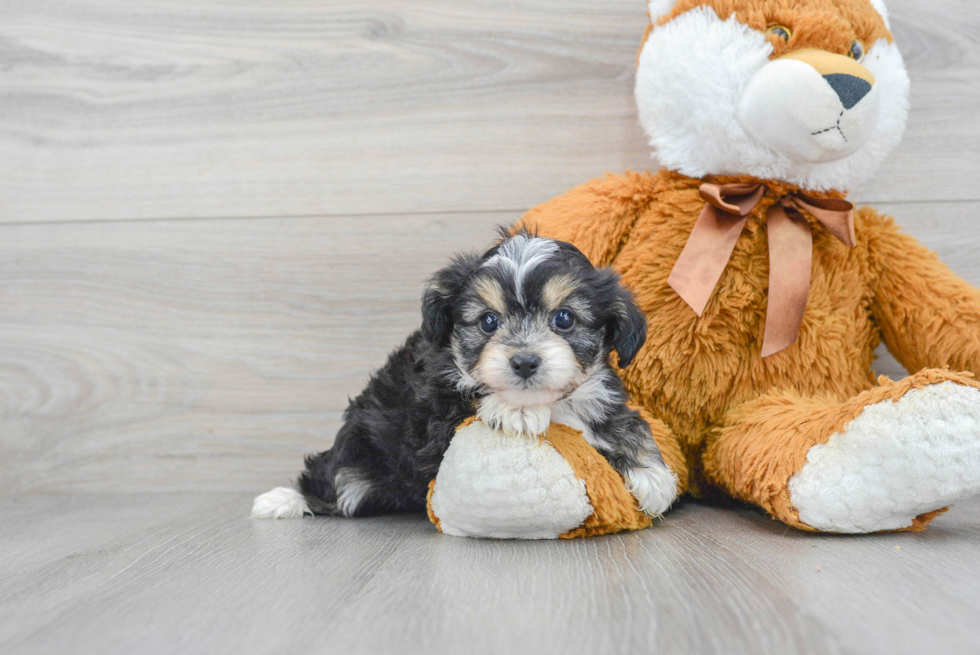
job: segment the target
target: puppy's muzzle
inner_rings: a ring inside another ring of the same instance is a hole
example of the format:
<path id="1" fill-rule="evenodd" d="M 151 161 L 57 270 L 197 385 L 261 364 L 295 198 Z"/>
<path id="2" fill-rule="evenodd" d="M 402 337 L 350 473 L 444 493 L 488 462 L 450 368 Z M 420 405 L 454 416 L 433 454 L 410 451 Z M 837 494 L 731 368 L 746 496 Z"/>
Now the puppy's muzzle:
<path id="1" fill-rule="evenodd" d="M 535 354 L 529 353 L 519 353 L 511 357 L 510 362 L 511 367 L 515 374 L 526 381 L 533 376 L 537 371 L 541 363 L 541 358 Z"/>

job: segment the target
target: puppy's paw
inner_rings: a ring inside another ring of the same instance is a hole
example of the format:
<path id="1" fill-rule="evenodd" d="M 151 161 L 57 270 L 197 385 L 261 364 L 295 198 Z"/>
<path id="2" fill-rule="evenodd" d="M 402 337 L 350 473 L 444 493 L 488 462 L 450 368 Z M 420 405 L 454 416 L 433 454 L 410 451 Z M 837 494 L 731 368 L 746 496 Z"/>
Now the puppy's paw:
<path id="1" fill-rule="evenodd" d="M 301 518 L 305 515 L 313 515 L 301 493 L 296 489 L 284 487 L 278 487 L 254 498 L 251 518 Z"/>
<path id="2" fill-rule="evenodd" d="M 661 516 L 677 498 L 677 487 L 676 474 L 664 464 L 658 463 L 647 467 L 641 467 L 630 469 L 625 476 L 626 487 L 636 499 L 641 510 L 653 518 Z"/>

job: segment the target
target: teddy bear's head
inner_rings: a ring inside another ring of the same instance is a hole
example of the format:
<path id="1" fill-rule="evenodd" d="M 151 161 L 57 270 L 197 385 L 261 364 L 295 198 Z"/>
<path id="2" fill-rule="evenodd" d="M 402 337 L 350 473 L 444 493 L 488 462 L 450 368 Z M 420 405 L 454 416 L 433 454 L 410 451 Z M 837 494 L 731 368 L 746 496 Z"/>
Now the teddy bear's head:
<path id="1" fill-rule="evenodd" d="M 876 167 L 900 141 L 908 109 L 909 82 L 904 63 L 891 34 L 883 0 L 649 0 L 651 27 L 640 53 L 635 92 L 640 118 L 661 165 L 694 177 L 727 174 L 782 180 L 812 190 L 851 190 L 872 176 Z"/>

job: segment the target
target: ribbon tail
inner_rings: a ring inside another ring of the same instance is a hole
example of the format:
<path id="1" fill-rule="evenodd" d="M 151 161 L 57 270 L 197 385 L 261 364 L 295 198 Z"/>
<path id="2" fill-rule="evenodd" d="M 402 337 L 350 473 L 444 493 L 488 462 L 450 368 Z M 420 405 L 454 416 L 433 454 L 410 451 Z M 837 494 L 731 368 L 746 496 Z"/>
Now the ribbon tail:
<path id="1" fill-rule="evenodd" d="M 686 244 L 668 278 L 668 285 L 701 317 L 732 254 L 747 218 L 724 213 L 709 204 L 705 204 Z"/>
<path id="2" fill-rule="evenodd" d="M 790 196 L 791 202 L 795 208 L 806 212 L 815 218 L 832 234 L 847 246 L 852 248 L 856 246 L 856 240 L 853 204 L 843 199 L 823 198 L 812 198 L 805 196 Z"/>
<path id="3" fill-rule="evenodd" d="M 802 217 L 791 217 L 781 205 L 775 205 L 769 210 L 767 232 L 770 264 L 768 300 L 765 330 L 761 354 L 764 359 L 789 347 L 796 341 L 802 322 L 807 302 L 810 284 L 812 260 L 812 235 L 810 227 Z"/>

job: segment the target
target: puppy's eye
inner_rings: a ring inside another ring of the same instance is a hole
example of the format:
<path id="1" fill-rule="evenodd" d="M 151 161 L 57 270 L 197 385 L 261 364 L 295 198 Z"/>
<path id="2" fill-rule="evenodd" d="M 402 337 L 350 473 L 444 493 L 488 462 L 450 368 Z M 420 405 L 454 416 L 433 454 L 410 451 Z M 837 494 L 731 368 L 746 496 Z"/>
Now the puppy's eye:
<path id="1" fill-rule="evenodd" d="M 766 36 L 774 36 L 785 42 L 789 41 L 792 35 L 792 31 L 788 27 L 781 25 L 770 25 L 765 31 Z"/>
<path id="2" fill-rule="evenodd" d="M 480 329 L 486 334 L 492 334 L 499 328 L 499 320 L 497 316 L 491 313 L 487 313 L 480 319 Z"/>
<path id="3" fill-rule="evenodd" d="M 572 328 L 574 324 L 574 316 L 570 311 L 563 309 L 559 309 L 555 314 L 552 320 L 552 325 L 556 330 L 566 331 Z"/>
<path id="4" fill-rule="evenodd" d="M 852 43 L 849 49 L 848 56 L 855 60 L 860 62 L 864 58 L 865 54 L 865 47 L 860 41 L 856 40 L 852 42 Z"/>

